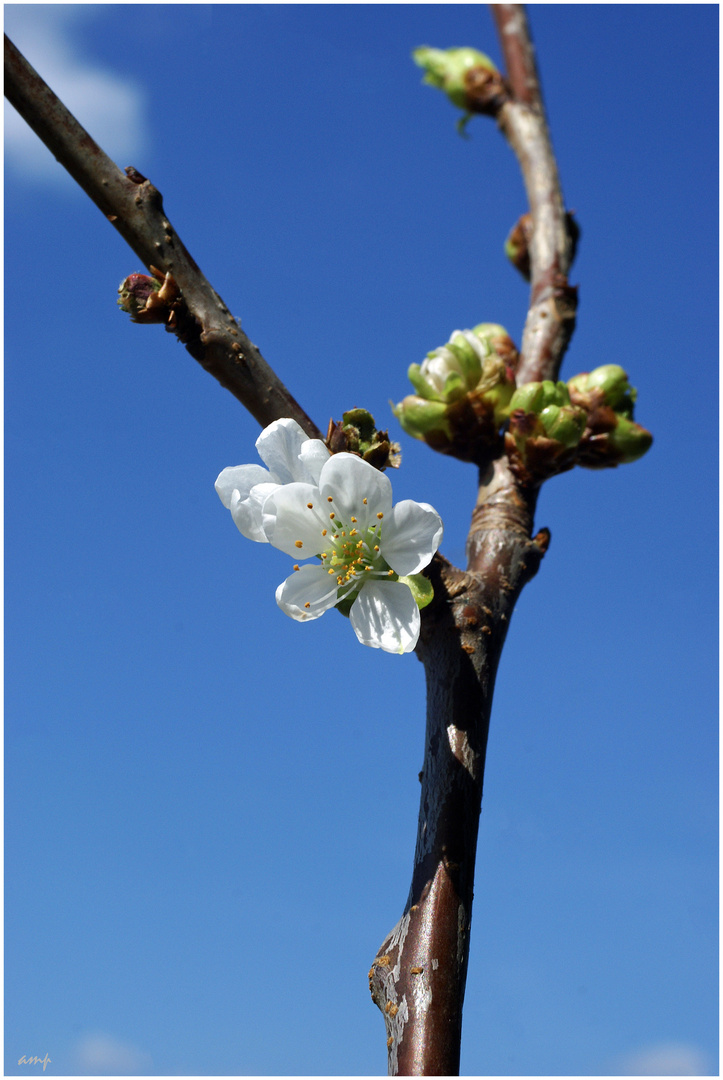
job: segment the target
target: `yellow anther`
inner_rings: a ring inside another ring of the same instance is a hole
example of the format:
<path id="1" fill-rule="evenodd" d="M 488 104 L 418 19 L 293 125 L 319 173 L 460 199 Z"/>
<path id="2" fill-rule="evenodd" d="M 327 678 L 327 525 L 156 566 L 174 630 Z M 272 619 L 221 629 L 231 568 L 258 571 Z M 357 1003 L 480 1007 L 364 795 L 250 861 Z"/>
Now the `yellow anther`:
<path id="1" fill-rule="evenodd" d="M 382 512 L 378 512 L 376 516 L 380 521 L 383 517 L 384 516 Z"/>
<path id="2" fill-rule="evenodd" d="M 295 543 L 295 547 L 299 548 L 299 549 L 303 547 L 303 542 L 301 541 L 296 541 Z"/>
<path id="3" fill-rule="evenodd" d="M 333 575 L 335 573 L 334 569 L 329 569 L 328 572 L 329 575 Z"/>
<path id="4" fill-rule="evenodd" d="M 322 536 L 326 536 L 327 534 L 327 529 L 323 529 L 322 532 Z"/>
<path id="5" fill-rule="evenodd" d="M 363 504 L 365 505 L 367 504 L 367 500 L 366 496 L 363 500 Z"/>
<path id="6" fill-rule="evenodd" d="M 335 517 L 335 513 L 333 511 L 329 516 L 332 521 Z"/>
<path id="7" fill-rule="evenodd" d="M 299 571 L 300 569 L 299 565 L 295 564 L 293 568 L 295 572 L 296 571 Z"/>
<path id="8" fill-rule="evenodd" d="M 310 602 L 306 602 L 304 605 L 305 609 L 309 609 L 311 605 L 310 606 Z"/>
<path id="9" fill-rule="evenodd" d="M 394 571 L 390 569 L 388 572 L 387 576 L 393 576 L 394 572 Z"/>
<path id="10" fill-rule="evenodd" d="M 330 496 L 326 498 L 328 502 L 332 502 L 334 497 Z"/>
<path id="11" fill-rule="evenodd" d="M 374 549 L 377 552 L 379 552 L 380 548 L 380 546 L 375 544 Z"/>
<path id="12" fill-rule="evenodd" d="M 357 518 L 353 516 L 352 515 L 351 520 L 352 523 L 356 523 L 357 522 Z"/>
<path id="13" fill-rule="evenodd" d="M 307 502 L 307 508 L 311 509 L 312 507 L 313 509 L 313 505 L 310 501 L 308 504 Z"/>
<path id="14" fill-rule="evenodd" d="M 354 529 L 353 528 L 350 532 L 350 537 L 358 535 L 358 530 Z M 354 520 L 356 519 L 352 519 L 352 521 Z"/>

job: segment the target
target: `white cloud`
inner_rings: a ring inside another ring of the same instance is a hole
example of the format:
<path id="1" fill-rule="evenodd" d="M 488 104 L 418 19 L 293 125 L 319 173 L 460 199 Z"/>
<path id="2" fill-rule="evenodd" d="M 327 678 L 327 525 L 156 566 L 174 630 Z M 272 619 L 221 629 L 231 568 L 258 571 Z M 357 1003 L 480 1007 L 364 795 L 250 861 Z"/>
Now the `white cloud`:
<path id="1" fill-rule="evenodd" d="M 693 1076 L 718 1075 L 711 1067 L 711 1063 L 707 1055 L 698 1048 L 688 1044 L 671 1042 L 655 1045 L 632 1052 L 619 1061 L 614 1075 L 633 1076 Z"/>
<path id="2" fill-rule="evenodd" d="M 103 5 L 22 5 L 5 5 L 5 30 L 16 46 L 94 139 L 121 167 L 136 163 L 146 143 L 145 94 L 137 84 L 97 65 L 92 60 L 80 55 L 72 30 L 79 21 L 102 17 Z M 41 180 L 65 180 L 65 172 L 17 112 L 5 101 L 5 134 L 6 162 L 25 176 Z"/>
<path id="3" fill-rule="evenodd" d="M 105 1033 L 91 1033 L 84 1036 L 74 1047 L 74 1063 L 79 1075 L 148 1075 L 152 1069 L 152 1060 L 151 1055 L 140 1050 L 132 1044 L 122 1042 Z"/>

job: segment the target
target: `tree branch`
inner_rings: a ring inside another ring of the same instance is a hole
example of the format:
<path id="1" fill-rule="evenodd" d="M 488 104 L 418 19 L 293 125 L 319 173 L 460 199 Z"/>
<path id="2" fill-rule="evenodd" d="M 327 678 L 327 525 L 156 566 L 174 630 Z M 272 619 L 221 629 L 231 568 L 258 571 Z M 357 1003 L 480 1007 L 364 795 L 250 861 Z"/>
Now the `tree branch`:
<path id="1" fill-rule="evenodd" d="M 574 329 L 577 303 L 577 288 L 569 286 L 567 277 L 572 260 L 573 243 L 564 206 L 560 182 L 545 115 L 531 38 L 524 6 L 517 4 L 491 4 L 507 69 L 511 96 L 500 108 L 497 122 L 518 157 L 527 193 L 532 220 L 532 234 L 530 243 L 531 299 L 523 337 L 520 362 L 516 375 L 518 384 L 546 379 L 556 380 L 564 353 Z"/>
<path id="2" fill-rule="evenodd" d="M 438 555 L 431 567 L 436 599 L 422 614 L 422 633 L 417 651 L 424 664 L 427 683 L 427 720 L 418 830 L 411 889 L 401 920 L 383 942 L 369 973 L 371 996 L 383 1013 L 387 1031 L 388 1062 L 390 1075 L 457 1075 L 459 1068 L 462 1011 L 468 962 L 475 862 L 488 730 L 496 672 L 514 606 L 523 586 L 535 575 L 550 540 L 546 529 L 531 537 L 538 485 L 514 473 L 504 454 L 481 471 L 478 496 L 467 544 L 468 572 L 457 571 Z M 532 212 L 531 267 L 532 289 L 517 383 L 555 378 L 574 324 L 575 292 L 566 285 L 572 250 L 556 166 L 547 129 L 531 41 L 524 12 L 520 5 L 492 5 L 509 67 L 508 92 L 501 95 L 497 119 L 520 160 Z"/>
<path id="3" fill-rule="evenodd" d="M 282 417 L 293 417 L 312 438 L 323 438 L 320 431 L 272 370 L 200 270 L 165 215 L 160 192 L 132 167 L 124 174 L 86 132 L 5 35 L 5 96 L 123 237 L 147 268 L 156 267 L 174 278 L 192 318 L 185 320 L 181 339 L 191 355 L 247 408 L 263 427 Z"/>

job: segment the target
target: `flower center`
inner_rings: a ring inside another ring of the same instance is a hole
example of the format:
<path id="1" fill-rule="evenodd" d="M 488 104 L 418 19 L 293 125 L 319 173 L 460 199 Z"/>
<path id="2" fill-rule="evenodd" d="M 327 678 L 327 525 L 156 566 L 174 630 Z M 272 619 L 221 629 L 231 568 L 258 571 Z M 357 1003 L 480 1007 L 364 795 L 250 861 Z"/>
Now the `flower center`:
<path id="1" fill-rule="evenodd" d="M 363 586 L 365 582 L 374 578 L 397 579 L 396 575 L 383 558 L 380 552 L 383 512 L 378 512 L 374 523 L 362 529 L 358 528 L 358 519 L 351 514 L 349 525 L 345 523 L 336 511 L 329 508 L 329 527 L 322 529 L 324 546 L 319 555 L 322 565 L 330 576 L 330 589 L 321 600 L 334 598 L 337 605 L 344 601 L 350 605 Z M 328 496 L 326 501 L 333 505 L 333 497 Z M 314 509 L 313 504 L 309 502 L 308 509 Z M 304 606 L 309 609 L 312 602 L 308 602 Z"/>
<path id="2" fill-rule="evenodd" d="M 337 587 L 347 593 L 347 586 L 361 584 L 360 578 L 387 576 L 393 576 L 393 572 L 380 554 L 380 546 L 382 522 L 380 517 L 380 521 L 361 531 L 355 527 L 356 520 L 353 516 L 348 527 L 336 517 L 333 523 L 335 531 L 327 536 L 328 548 L 319 554 L 324 567 L 330 575 L 335 578 Z"/>

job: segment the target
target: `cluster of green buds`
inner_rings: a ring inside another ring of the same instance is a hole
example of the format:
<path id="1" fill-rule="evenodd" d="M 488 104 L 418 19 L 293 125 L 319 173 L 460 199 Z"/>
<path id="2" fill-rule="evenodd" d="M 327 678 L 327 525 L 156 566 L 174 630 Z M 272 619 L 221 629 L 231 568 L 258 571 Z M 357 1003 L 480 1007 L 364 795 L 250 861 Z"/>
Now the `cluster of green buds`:
<path id="1" fill-rule="evenodd" d="M 587 416 L 586 429 L 578 451 L 578 463 L 588 468 L 603 468 L 633 462 L 646 453 L 653 441 L 652 434 L 633 420 L 633 412 L 638 391 L 629 385 L 627 374 L 619 365 L 609 364 L 576 376 L 568 381 L 571 402 L 585 409 Z"/>
<path id="2" fill-rule="evenodd" d="M 367 410 L 356 408 L 343 413 L 341 422 L 330 419 L 325 443 L 332 453 L 346 452 L 353 453 L 381 471 L 388 467 L 397 468 L 401 462 L 401 452 L 399 444 L 390 441 L 388 431 L 377 430 L 373 416 Z"/>
<path id="3" fill-rule="evenodd" d="M 499 443 L 499 430 L 509 414 L 509 405 L 515 386 L 513 370 L 518 358 L 516 349 L 506 330 L 498 324 L 482 323 L 470 330 L 455 331 L 447 344 L 430 352 L 422 364 L 412 364 L 407 373 L 416 393 L 405 398 L 392 410 L 407 433 L 426 442 L 434 449 L 468 461 L 482 462 L 492 456 Z"/>
<path id="4" fill-rule="evenodd" d="M 509 426 L 505 439 L 508 452 L 520 459 L 529 474 L 538 478 L 547 477 L 570 468 L 575 464 L 576 452 L 586 427 L 587 415 L 585 409 L 572 404 L 566 383 L 546 380 L 526 384 L 515 390 L 510 402 Z"/>
<path id="5" fill-rule="evenodd" d="M 413 60 L 425 70 L 424 82 L 442 90 L 454 105 L 465 111 L 467 118 L 473 113 L 496 114 L 508 96 L 508 92 L 498 68 L 488 56 L 470 47 L 452 48 L 444 50 L 423 46 L 413 51 Z"/>
<path id="6" fill-rule="evenodd" d="M 593 468 L 609 467 L 634 461 L 645 453 L 652 443 L 652 435 L 632 419 L 636 394 L 621 366 L 609 364 L 570 379 L 568 383 L 547 381 L 527 383 L 516 390 L 509 404 L 509 424 L 505 439 L 506 449 L 514 465 L 535 480 L 544 479 L 578 465 Z"/>

